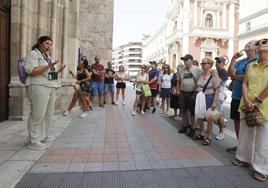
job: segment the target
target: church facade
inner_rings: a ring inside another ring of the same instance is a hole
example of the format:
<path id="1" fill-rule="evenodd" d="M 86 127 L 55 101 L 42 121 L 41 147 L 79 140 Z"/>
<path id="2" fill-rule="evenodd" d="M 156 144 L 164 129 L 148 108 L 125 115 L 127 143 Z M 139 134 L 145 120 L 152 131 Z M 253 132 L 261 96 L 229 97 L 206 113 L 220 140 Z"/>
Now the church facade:
<path id="1" fill-rule="evenodd" d="M 61 60 L 60 61 L 68 66 L 61 75 L 63 88 L 58 89 L 55 109 L 56 113 L 61 113 L 66 107 L 70 101 L 73 93 L 72 82 L 69 78 L 68 70 L 76 71 L 76 67 L 78 63 L 79 52 L 87 56 L 92 63 L 95 55 L 99 55 L 103 64 L 112 59 L 112 44 L 113 22 L 113 0 L 41 0 L 37 1 L 27 0 L 0 0 L 0 7 L 1 13 L 6 10 L 5 18 L 7 20 L 3 26 L 5 29 L 5 36 L 1 30 L 1 42 L 2 40 L 2 34 L 7 40 L 5 41 L 6 49 L 5 54 L 1 53 L 1 64 L 5 64 L 5 68 L 1 66 L 1 72 L 7 70 L 8 74 L 5 77 L 5 82 L 1 82 L 1 86 L 0 90 L 1 96 L 5 94 L 5 104 L 1 104 L 0 110 L 6 113 L 0 120 L 8 119 L 17 120 L 26 118 L 29 113 L 29 106 L 24 85 L 19 82 L 17 71 L 17 60 L 26 56 L 39 37 L 43 35 L 48 35 L 52 37 L 53 41 L 52 58 Z"/>

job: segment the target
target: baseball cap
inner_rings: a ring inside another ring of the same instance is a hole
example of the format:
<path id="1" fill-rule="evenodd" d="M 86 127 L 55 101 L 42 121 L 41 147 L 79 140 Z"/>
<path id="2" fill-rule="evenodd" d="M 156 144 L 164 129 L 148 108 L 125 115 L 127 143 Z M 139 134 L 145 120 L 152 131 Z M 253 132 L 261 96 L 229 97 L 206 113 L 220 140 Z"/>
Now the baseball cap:
<path id="1" fill-rule="evenodd" d="M 180 57 L 182 58 L 180 59 L 185 61 L 189 59 L 193 60 L 193 56 L 189 54 L 187 54 L 183 57 Z"/>
<path id="2" fill-rule="evenodd" d="M 220 62 L 225 64 L 226 63 L 226 59 L 222 56 L 219 56 L 214 59 L 219 61 L 220 61 Z"/>

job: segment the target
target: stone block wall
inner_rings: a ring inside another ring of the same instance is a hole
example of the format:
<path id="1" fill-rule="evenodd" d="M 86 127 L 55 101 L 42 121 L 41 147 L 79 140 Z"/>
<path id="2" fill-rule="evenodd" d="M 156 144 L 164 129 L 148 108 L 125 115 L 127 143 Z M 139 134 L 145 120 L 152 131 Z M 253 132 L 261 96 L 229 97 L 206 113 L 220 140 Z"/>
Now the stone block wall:
<path id="1" fill-rule="evenodd" d="M 53 40 L 52 58 L 58 59 L 63 63 L 68 65 L 62 75 L 63 83 L 63 87 L 57 90 L 57 97 L 55 105 L 55 113 L 61 113 L 66 109 L 70 102 L 73 93 L 73 89 L 69 78 L 68 71 L 71 70 L 75 72 L 78 60 L 78 48 L 81 48 L 85 55 L 89 57 L 90 61 L 93 62 L 94 56 L 99 55 L 104 62 L 111 61 L 112 55 L 113 16 L 113 0 L 25 0 L 11 0 L 11 26 L 10 57 L 10 70 L 11 80 L 9 86 L 9 119 L 14 120 L 25 119 L 29 113 L 29 103 L 26 94 L 24 85 L 19 82 L 17 71 L 17 62 L 18 58 L 25 57 L 29 52 L 40 36 L 45 35 L 51 36 Z"/>

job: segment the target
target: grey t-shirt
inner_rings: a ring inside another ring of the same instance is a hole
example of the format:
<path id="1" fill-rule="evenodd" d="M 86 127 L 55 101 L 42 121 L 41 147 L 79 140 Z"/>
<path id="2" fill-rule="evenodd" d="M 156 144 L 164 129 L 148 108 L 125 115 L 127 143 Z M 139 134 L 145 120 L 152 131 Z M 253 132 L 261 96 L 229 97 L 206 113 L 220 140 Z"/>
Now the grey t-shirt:
<path id="1" fill-rule="evenodd" d="M 200 68 L 196 66 L 192 66 L 188 71 L 186 67 L 182 68 L 179 74 L 179 78 L 178 79 L 180 83 L 180 90 L 186 92 L 192 92 L 196 90 L 196 83 L 199 77 L 200 73 L 202 72 L 201 68 Z M 196 79 L 196 82 L 195 81 Z"/>

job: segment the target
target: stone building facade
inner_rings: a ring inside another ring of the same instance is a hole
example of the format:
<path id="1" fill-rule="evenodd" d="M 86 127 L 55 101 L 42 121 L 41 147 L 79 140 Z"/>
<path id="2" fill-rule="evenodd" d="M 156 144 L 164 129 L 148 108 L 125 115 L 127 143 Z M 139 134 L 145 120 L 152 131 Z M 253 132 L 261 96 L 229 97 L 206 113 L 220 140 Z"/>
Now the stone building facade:
<path id="1" fill-rule="evenodd" d="M 170 64 L 173 70 L 181 59 L 179 58 L 188 53 L 192 54 L 196 60 L 200 61 L 203 57 L 214 57 L 219 54 L 231 57 L 238 47 L 237 32 L 238 34 L 239 4 L 239 0 L 169 0 L 166 24 L 167 25 L 164 30 L 160 30 L 156 35 L 160 36 L 165 35 L 166 47 L 166 62 Z M 151 54 L 156 54 L 164 48 L 162 45 L 161 48 L 151 49 Z M 144 57 L 150 56 L 150 54 L 144 54 Z M 155 34 L 150 37 L 155 39 Z M 150 43 L 154 43 L 156 41 L 151 40 Z M 153 45 L 147 43 L 148 47 Z"/>
<path id="2" fill-rule="evenodd" d="M 122 45 L 114 49 L 113 48 L 112 59 L 113 69 L 117 72 L 119 71 L 119 67 L 122 65 L 123 65 L 129 78 L 136 76 L 140 69 L 140 66 L 142 62 L 142 48 L 143 44 L 140 42 L 129 42 L 128 44 Z"/>
<path id="3" fill-rule="evenodd" d="M 268 0 L 258 0 L 257 4 L 256 1 L 245 1 L 241 0 L 240 3 L 240 9 L 239 14 L 240 12 L 239 23 L 239 31 L 238 35 L 239 45 L 239 49 L 242 50 L 247 42 L 251 40 L 256 40 L 264 38 L 268 38 Z"/>
<path id="4" fill-rule="evenodd" d="M 85 54 L 92 63 L 95 55 L 99 55 L 103 63 L 112 60 L 112 44 L 113 22 L 113 0 L 24 0 L 11 0 L 11 22 L 10 27 L 11 31 L 10 38 L 10 66 L 9 101 L 8 100 L 9 112 L 9 119 L 24 119 L 29 113 L 29 106 L 24 85 L 19 82 L 17 72 L 17 59 L 21 57 L 25 57 L 37 40 L 39 36 L 48 35 L 52 37 L 53 41 L 52 58 L 59 59 L 61 63 L 67 64 L 67 67 L 61 75 L 63 88 L 58 89 L 55 109 L 56 113 L 60 113 L 66 108 L 70 101 L 73 93 L 72 84 L 68 74 L 68 70 L 76 71 L 76 67 L 78 62 L 78 49 L 80 48 L 84 56 Z"/>

